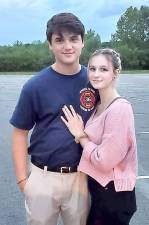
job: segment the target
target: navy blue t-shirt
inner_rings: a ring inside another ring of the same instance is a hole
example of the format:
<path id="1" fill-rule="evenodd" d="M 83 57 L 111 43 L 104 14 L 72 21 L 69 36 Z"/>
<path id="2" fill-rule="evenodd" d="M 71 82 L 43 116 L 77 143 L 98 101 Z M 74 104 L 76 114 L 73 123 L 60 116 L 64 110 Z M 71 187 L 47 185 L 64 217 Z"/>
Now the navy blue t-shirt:
<path id="1" fill-rule="evenodd" d="M 65 125 L 62 121 L 60 117 L 62 114 L 62 107 L 65 105 L 72 105 L 79 114 L 83 117 L 84 121 L 88 119 L 94 107 L 96 99 L 95 98 L 95 91 L 91 87 L 87 88 L 88 82 L 86 68 L 82 66 L 80 72 L 76 74 L 72 75 L 65 75 L 58 73 L 51 68 L 53 67 L 48 67 L 44 69 L 38 74 L 26 82 L 21 92 L 20 97 L 10 122 L 14 127 L 25 130 L 29 130 L 33 129 L 30 140 L 30 145 L 28 149 L 29 154 L 31 155 L 32 159 L 43 165 L 46 165 L 51 167 L 64 166 L 77 166 L 79 162 L 81 156 L 82 150 L 80 145 L 75 143 L 74 138 L 70 133 Z"/>

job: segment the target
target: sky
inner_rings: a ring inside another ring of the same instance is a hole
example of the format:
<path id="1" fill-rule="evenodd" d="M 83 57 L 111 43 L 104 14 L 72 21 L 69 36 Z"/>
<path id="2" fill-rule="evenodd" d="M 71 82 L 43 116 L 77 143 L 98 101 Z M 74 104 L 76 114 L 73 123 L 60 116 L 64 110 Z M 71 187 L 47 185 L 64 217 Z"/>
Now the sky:
<path id="1" fill-rule="evenodd" d="M 93 30 L 100 35 L 102 42 L 111 40 L 111 34 L 115 33 L 116 29 L 116 25 L 119 19 L 126 10 L 131 6 L 135 7 L 140 8 L 141 5 L 149 6 L 149 0 L 0 0 L 0 45 L 13 45 L 17 40 L 23 43 L 31 43 L 38 40 L 45 41 L 46 37 L 45 33 L 47 21 L 55 14 L 62 12 L 71 12 L 78 16 L 85 26 L 86 30 L 92 29 Z"/>

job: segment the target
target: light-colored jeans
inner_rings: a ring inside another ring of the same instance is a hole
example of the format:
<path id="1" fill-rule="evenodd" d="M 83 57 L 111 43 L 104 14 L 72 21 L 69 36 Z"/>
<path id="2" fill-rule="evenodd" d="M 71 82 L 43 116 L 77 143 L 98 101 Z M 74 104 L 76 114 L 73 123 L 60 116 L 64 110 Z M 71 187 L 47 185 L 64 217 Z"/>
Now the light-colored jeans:
<path id="1" fill-rule="evenodd" d="M 56 225 L 58 220 L 59 215 L 61 215 L 64 225 L 86 225 L 86 220 L 88 215 L 89 205 L 89 195 L 87 185 L 87 179 L 85 174 L 81 172 L 69 173 L 59 173 L 46 171 L 39 168 L 31 164 L 31 173 L 26 184 L 24 189 L 25 199 L 25 205 L 27 216 L 27 225 Z"/>

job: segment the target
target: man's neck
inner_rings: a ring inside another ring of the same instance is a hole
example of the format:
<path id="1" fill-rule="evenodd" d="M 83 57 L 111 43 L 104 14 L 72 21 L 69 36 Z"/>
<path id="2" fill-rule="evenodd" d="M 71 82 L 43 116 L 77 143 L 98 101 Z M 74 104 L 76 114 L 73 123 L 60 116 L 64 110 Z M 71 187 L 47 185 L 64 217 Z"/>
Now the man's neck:
<path id="1" fill-rule="evenodd" d="M 81 65 L 80 64 L 72 65 L 63 65 L 55 63 L 51 66 L 56 72 L 66 75 L 72 75 L 78 73 L 81 69 Z"/>

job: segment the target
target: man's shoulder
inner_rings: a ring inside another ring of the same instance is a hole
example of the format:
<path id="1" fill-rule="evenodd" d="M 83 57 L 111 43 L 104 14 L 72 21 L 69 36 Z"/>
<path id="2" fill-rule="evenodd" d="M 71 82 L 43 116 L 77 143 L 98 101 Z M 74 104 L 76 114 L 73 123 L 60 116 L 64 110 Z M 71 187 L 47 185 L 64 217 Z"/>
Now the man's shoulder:
<path id="1" fill-rule="evenodd" d="M 29 82 L 30 82 L 33 83 L 31 82 L 35 83 L 40 81 L 41 80 L 47 79 L 46 78 L 48 75 L 50 71 L 50 67 L 46 67 L 42 69 L 42 70 L 35 74 L 33 76 L 30 80 L 29 78 Z"/>
<path id="2" fill-rule="evenodd" d="M 87 74 L 87 67 L 83 65 L 81 65 L 81 73 L 85 74 L 86 76 Z"/>
<path id="3" fill-rule="evenodd" d="M 24 85 L 24 89 L 34 89 L 34 88 L 39 86 L 44 82 L 42 81 L 46 80 L 49 73 L 49 67 L 47 67 L 43 69 L 37 73 L 32 76 Z"/>

